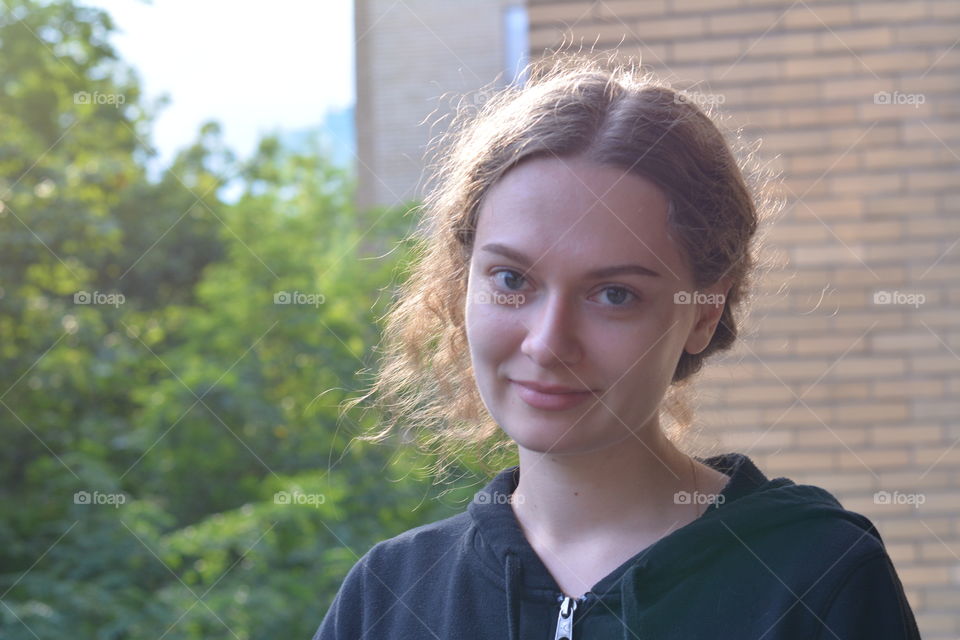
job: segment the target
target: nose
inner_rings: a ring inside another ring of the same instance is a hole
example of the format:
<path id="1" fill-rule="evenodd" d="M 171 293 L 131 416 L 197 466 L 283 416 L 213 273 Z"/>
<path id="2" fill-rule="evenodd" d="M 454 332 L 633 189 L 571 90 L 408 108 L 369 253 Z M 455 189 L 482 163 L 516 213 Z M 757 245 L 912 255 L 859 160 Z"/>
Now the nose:
<path id="1" fill-rule="evenodd" d="M 542 367 L 549 368 L 564 364 L 568 366 L 578 363 L 582 355 L 582 349 L 577 334 L 576 319 L 569 302 L 557 293 L 548 298 L 529 319 L 522 321 L 527 330 L 526 336 L 521 345 L 521 352 Z"/>

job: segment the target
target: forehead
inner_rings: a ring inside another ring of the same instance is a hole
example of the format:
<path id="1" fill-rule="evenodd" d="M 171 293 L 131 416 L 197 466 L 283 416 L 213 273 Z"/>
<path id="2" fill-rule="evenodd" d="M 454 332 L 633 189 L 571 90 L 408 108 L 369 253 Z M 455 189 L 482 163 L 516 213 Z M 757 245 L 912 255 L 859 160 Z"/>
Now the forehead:
<path id="1" fill-rule="evenodd" d="M 496 242 L 507 245 L 529 255 L 542 266 L 551 259 L 568 266 L 598 267 L 621 262 L 640 262 L 664 275 L 668 279 L 682 279 L 687 270 L 679 247 L 670 235 L 667 224 L 668 199 L 662 190 L 651 180 L 615 167 L 597 165 L 583 159 L 541 157 L 526 161 L 508 171 L 488 191 L 479 211 L 475 246 L 479 247 L 488 242 Z"/>

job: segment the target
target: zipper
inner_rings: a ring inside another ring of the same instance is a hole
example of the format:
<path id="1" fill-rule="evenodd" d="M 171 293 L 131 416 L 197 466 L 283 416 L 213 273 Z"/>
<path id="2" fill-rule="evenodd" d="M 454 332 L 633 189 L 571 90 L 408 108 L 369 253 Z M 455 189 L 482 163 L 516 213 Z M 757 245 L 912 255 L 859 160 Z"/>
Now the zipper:
<path id="1" fill-rule="evenodd" d="M 579 603 L 585 601 L 589 595 L 589 591 L 579 598 L 573 598 L 562 593 L 558 594 L 557 599 L 560 603 L 558 618 L 554 640 L 573 640 L 573 629 L 574 613 Z"/>

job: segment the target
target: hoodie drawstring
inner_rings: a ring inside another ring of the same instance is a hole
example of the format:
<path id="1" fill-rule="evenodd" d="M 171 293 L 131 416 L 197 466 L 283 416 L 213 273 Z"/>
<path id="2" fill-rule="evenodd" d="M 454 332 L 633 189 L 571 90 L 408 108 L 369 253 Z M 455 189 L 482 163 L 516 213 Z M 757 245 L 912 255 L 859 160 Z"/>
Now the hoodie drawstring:
<path id="1" fill-rule="evenodd" d="M 623 614 L 623 640 L 637 640 L 638 636 L 639 613 L 637 592 L 635 574 L 638 568 L 635 563 L 627 569 L 620 582 L 621 599 Z"/>
<path id="2" fill-rule="evenodd" d="M 507 551 L 505 565 L 506 570 L 505 580 L 506 592 L 508 603 L 507 619 L 509 640 L 520 640 L 520 605 L 521 601 L 520 594 L 522 575 L 522 564 L 520 558 L 515 553 Z"/>

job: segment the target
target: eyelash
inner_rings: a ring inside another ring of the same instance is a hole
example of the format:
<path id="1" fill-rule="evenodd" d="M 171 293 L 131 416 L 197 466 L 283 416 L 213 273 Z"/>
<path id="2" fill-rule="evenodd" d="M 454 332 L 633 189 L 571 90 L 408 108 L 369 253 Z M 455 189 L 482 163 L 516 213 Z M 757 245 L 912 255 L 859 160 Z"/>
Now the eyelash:
<path id="1" fill-rule="evenodd" d="M 639 295 L 629 288 L 621 285 L 607 285 L 600 290 L 617 289 L 624 291 L 635 299 L 631 302 L 629 301 L 621 304 L 604 305 L 617 309 L 627 308 L 633 304 L 638 303 L 640 299 Z M 517 275 L 521 279 L 525 280 L 524 276 L 518 271 L 511 269 L 496 269 L 489 274 L 495 281 L 497 275 L 503 273 L 511 273 Z M 502 290 L 509 292 L 515 292 L 518 290 L 497 286 Z"/>

